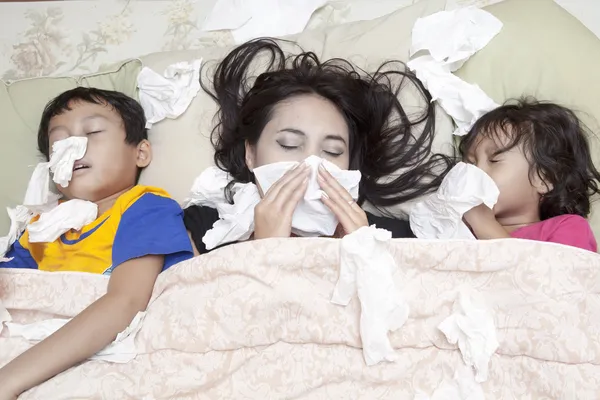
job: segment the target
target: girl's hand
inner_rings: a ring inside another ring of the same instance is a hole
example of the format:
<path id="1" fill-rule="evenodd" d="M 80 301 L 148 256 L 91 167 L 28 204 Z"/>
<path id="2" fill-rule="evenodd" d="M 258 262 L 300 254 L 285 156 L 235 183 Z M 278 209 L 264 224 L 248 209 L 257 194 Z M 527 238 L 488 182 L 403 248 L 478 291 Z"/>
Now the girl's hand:
<path id="1" fill-rule="evenodd" d="M 302 163 L 285 174 L 276 182 L 272 185 L 254 210 L 254 221 L 255 225 L 254 238 L 259 239 L 275 237 L 290 237 L 291 233 L 292 217 L 295 210 L 298 204 L 306 192 L 310 170 L 306 163 Z"/>
<path id="2" fill-rule="evenodd" d="M 477 239 L 483 240 L 488 239 L 510 238 L 510 236 L 506 230 L 499 224 L 492 209 L 483 204 L 475 207 L 465 213 L 462 220 L 467 224 Z"/>
<path id="3" fill-rule="evenodd" d="M 364 226 L 368 226 L 368 221 L 367 216 L 363 209 L 355 202 L 349 192 L 321 165 L 318 170 L 318 181 L 321 188 L 327 195 L 322 197 L 322 202 L 330 208 L 340 223 L 342 229 L 341 236 L 351 233 Z"/>

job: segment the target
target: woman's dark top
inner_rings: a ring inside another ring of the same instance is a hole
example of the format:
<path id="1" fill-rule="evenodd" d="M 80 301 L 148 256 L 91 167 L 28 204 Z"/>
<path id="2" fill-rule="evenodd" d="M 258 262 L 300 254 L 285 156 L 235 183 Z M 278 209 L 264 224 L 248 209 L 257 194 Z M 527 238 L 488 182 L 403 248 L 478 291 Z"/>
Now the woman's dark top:
<path id="1" fill-rule="evenodd" d="M 199 253 L 203 254 L 208 252 L 202 239 L 208 230 L 212 229 L 213 225 L 219 218 L 217 210 L 206 206 L 192 206 L 184 210 L 184 222 L 187 229 L 190 233 L 193 241 Z M 385 229 L 391 232 L 393 238 L 415 238 L 408 221 L 376 216 L 367 212 L 366 213 L 370 225 L 376 224 L 377 228 Z"/>

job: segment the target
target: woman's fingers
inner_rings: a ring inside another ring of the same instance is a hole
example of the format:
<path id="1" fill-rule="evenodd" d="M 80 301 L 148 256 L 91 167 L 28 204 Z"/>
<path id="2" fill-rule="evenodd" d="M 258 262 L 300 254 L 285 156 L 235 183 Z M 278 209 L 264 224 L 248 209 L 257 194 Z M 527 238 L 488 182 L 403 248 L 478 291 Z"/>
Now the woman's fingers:
<path id="1" fill-rule="evenodd" d="M 364 211 L 353 199 L 349 192 L 327 171 L 320 165 L 318 176 L 319 183 L 326 195 L 322 197 L 323 203 L 328 206 L 338 219 L 343 228 L 346 233 L 350 233 L 363 226 L 368 226 L 368 220 Z"/>
<path id="2" fill-rule="evenodd" d="M 301 182 L 302 181 L 301 177 L 307 177 L 310 171 L 307 167 L 306 163 L 302 163 L 288 171 L 276 182 L 269 188 L 265 194 L 264 199 L 265 201 L 270 202 L 275 201 L 279 196 L 280 191 L 287 185 L 291 182 L 298 180 Z"/>
<path id="3" fill-rule="evenodd" d="M 352 213 L 352 205 L 355 204 L 353 199 L 349 192 L 334 178 L 331 175 L 322 165 L 319 166 L 318 177 L 319 184 L 328 197 L 336 207 L 336 209 L 342 210 L 348 213 Z"/>

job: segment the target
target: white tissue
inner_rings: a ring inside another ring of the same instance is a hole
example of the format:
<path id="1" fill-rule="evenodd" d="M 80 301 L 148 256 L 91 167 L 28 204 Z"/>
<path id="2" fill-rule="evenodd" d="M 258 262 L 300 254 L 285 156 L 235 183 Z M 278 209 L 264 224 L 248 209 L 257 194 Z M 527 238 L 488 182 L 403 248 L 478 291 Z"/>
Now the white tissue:
<path id="1" fill-rule="evenodd" d="M 3 305 L 2 301 L 0 299 L 0 334 L 2 333 L 4 326 L 5 323 L 12 321 L 12 318 L 8 311 Z"/>
<path id="2" fill-rule="evenodd" d="M 183 209 L 193 205 L 208 206 L 217 210 L 220 218 L 204 236 L 203 240 L 208 250 L 212 249 L 222 244 L 245 240 L 249 238 L 254 231 L 254 209 L 261 199 L 257 186 L 251 183 L 243 184 L 237 183 L 232 186 L 233 204 L 228 203 L 224 194 L 224 189 L 231 180 L 230 175 L 216 167 L 211 167 L 206 170 L 195 180 L 189 196 L 183 203 Z M 330 236 L 334 234 L 338 224 L 337 220 L 333 214 L 321 201 L 321 191 L 317 181 L 317 170 L 320 163 L 348 190 L 354 199 L 358 199 L 358 186 L 360 179 L 360 171 L 344 171 L 332 164 L 315 156 L 311 156 L 305 160 L 311 167 L 311 174 L 307 190 L 303 199 L 299 204 L 293 215 L 292 222 L 292 232 L 300 236 Z M 289 162 L 271 164 L 254 169 L 255 177 L 264 192 L 286 172 L 298 164 Z"/>
<path id="3" fill-rule="evenodd" d="M 194 182 L 190 195 L 184 202 L 182 207 L 186 208 L 193 205 L 206 206 L 217 210 L 220 218 L 204 236 L 203 241 L 209 251 L 222 244 L 245 240 L 251 237 L 254 230 L 254 208 L 260 201 L 260 196 L 257 187 L 253 184 L 246 184 L 236 183 L 231 187 L 234 203 L 230 204 L 226 199 L 224 189 L 231 180 L 229 174 L 216 167 L 209 167 Z"/>
<path id="4" fill-rule="evenodd" d="M 52 152 L 49 163 L 49 168 L 52 173 L 53 179 L 55 183 L 63 187 L 67 187 L 72 177 L 74 165 L 76 161 L 84 157 L 87 149 L 87 137 L 79 137 L 73 136 L 66 139 L 55 142 L 52 147 Z"/>
<path id="5" fill-rule="evenodd" d="M 499 106 L 476 85 L 468 84 L 451 73 L 461 67 L 471 56 L 484 47 L 499 33 L 503 26 L 501 22 L 488 12 L 472 7 L 468 7 L 457 10 L 438 12 L 427 17 L 418 19 L 413 28 L 411 53 L 413 57 L 417 52 L 427 50 L 430 54 L 417 57 L 407 63 L 431 94 L 433 99 L 438 101 L 440 105 L 454 120 L 457 126 L 456 135 L 465 135 L 477 119 L 487 112 Z"/>
<path id="6" fill-rule="evenodd" d="M 499 346 L 496 335 L 496 331 L 493 317 L 486 307 L 482 296 L 478 293 L 471 290 L 461 290 L 453 307 L 453 314 L 444 320 L 438 327 L 445 335 L 449 343 L 458 345 L 466 365 L 475 369 L 475 382 L 485 382 L 488 377 L 488 368 L 490 359 Z"/>
<path id="7" fill-rule="evenodd" d="M 387 335 L 389 331 L 394 331 L 398 329 L 406 322 L 409 312 L 409 307 L 396 287 L 393 278 L 393 273 L 396 268 L 395 262 L 388 249 L 388 243 L 391 238 L 391 232 L 373 227 L 363 227 L 352 233 L 347 235 L 341 240 L 340 263 L 340 275 L 332 296 L 331 302 L 345 307 L 356 294 L 361 304 L 360 331 L 364 358 L 367 365 L 374 365 L 382 361 L 395 361 L 396 355 Z"/>
<path id="8" fill-rule="evenodd" d="M 463 215 L 468 211 L 476 206 L 484 204 L 492 210 L 498 199 L 499 191 L 493 180 L 483 171 L 473 165 L 460 162 L 446 175 L 437 192 L 428 196 L 422 201 L 414 205 L 410 214 L 410 225 L 415 236 L 421 239 L 476 239 L 463 221 Z"/>
<path id="9" fill-rule="evenodd" d="M 418 393 L 413 400 L 484 400 L 485 398 L 483 390 L 480 384 L 475 381 L 472 369 L 461 364 L 456 370 L 452 381 L 445 379 L 435 390 L 431 397 L 423 393 Z"/>
<path id="10" fill-rule="evenodd" d="M 24 231 L 29 221 L 33 218 L 33 214 L 25 206 L 17 206 L 15 209 L 7 208 L 7 212 L 11 221 L 8 235 L 4 237 L 0 238 L 0 262 L 6 262 L 11 260 L 4 257 L 15 241 L 17 241 Z"/>
<path id="11" fill-rule="evenodd" d="M 305 195 L 298 205 L 294 213 L 292 221 L 292 232 L 299 236 L 332 236 L 335 232 L 339 222 L 333 213 L 321 200 L 323 193 L 317 180 L 318 168 L 321 163 L 327 171 L 348 191 L 355 201 L 358 197 L 359 185 L 361 177 L 361 171 L 343 170 L 332 163 L 316 156 L 309 156 L 304 162 L 310 167 L 311 171 Z M 288 171 L 299 164 L 295 162 L 279 162 L 255 168 L 253 172 L 257 182 L 264 193 Z"/>
<path id="12" fill-rule="evenodd" d="M 277 37 L 294 34 L 303 31 L 312 14 L 327 3 L 327 0 L 218 0 L 204 24 L 203 31 L 230 30 L 235 42 L 239 44 L 258 37 Z"/>
<path id="13" fill-rule="evenodd" d="M 145 312 L 138 312 L 128 327 L 123 332 L 119 333 L 113 342 L 90 358 L 93 360 L 99 360 L 116 363 L 128 363 L 136 357 L 137 351 L 134 340 L 136 335 L 141 328 L 143 320 L 145 316 Z M 23 325 L 24 324 L 7 323 L 10 337 L 22 337 L 29 341 L 36 342 L 42 341 L 66 325 L 72 319 L 51 319 L 34 323 Z"/>
<path id="14" fill-rule="evenodd" d="M 63 187 L 67 187 L 72 177 L 73 171 L 74 163 L 85 155 L 87 148 L 87 137 L 77 137 L 73 136 L 66 139 L 60 140 L 54 143 L 52 147 L 52 151 L 49 162 L 38 163 L 29 181 L 23 205 L 35 213 L 40 213 L 45 212 L 57 206 L 60 195 L 50 190 L 50 172 L 52 172 L 52 178 L 55 183 Z"/>
<path id="15" fill-rule="evenodd" d="M 98 208 L 96 204 L 88 201 L 76 199 L 73 199 L 60 204 L 50 211 L 43 213 L 38 220 L 28 225 L 29 238 L 29 242 L 34 243 L 48 243 L 53 242 L 59 238 L 62 234 L 72 229 L 79 230 L 84 226 L 94 221 L 97 217 Z"/>
<path id="16" fill-rule="evenodd" d="M 145 66 L 140 72 L 137 79 L 137 83 L 139 90 L 140 103 L 144 111 L 146 119 L 146 128 L 151 128 L 152 125 L 166 118 L 175 119 L 185 112 L 200 89 L 200 67 L 203 60 L 199 59 L 192 62 L 181 62 L 168 66 L 162 75 Z"/>

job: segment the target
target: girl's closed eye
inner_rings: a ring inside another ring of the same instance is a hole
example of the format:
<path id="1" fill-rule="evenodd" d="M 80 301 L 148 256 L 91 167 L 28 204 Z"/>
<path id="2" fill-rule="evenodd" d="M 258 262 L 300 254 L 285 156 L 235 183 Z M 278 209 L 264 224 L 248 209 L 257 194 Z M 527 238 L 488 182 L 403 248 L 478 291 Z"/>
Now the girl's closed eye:
<path id="1" fill-rule="evenodd" d="M 86 135 L 90 135 L 100 133 L 104 131 L 100 130 L 94 130 L 96 131 L 91 131 L 87 133 L 86 134 Z"/>

